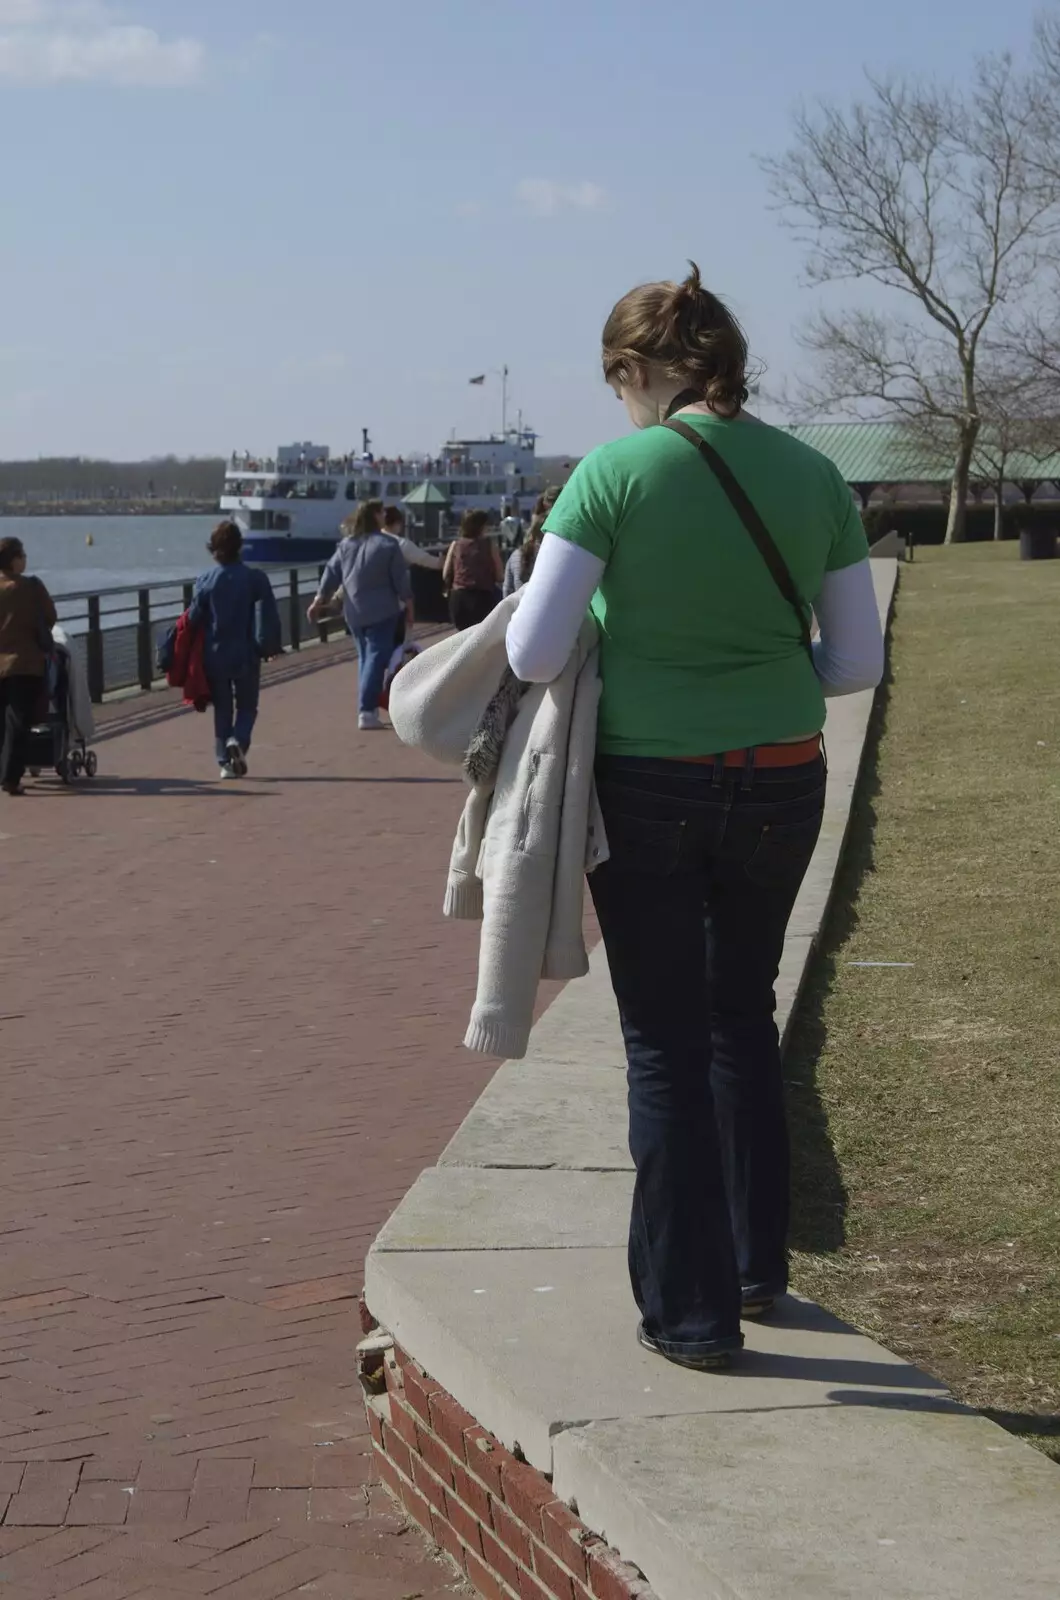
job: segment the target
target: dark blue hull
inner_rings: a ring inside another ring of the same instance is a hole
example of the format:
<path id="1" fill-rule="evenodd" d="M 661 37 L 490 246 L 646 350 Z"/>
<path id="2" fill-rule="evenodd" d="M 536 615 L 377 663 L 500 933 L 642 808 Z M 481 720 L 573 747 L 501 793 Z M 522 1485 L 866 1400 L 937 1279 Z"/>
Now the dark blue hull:
<path id="1" fill-rule="evenodd" d="M 249 562 L 262 565 L 280 565 L 287 568 L 292 568 L 324 563 L 335 553 L 337 536 L 304 536 L 251 532 L 244 537 L 243 556 Z"/>

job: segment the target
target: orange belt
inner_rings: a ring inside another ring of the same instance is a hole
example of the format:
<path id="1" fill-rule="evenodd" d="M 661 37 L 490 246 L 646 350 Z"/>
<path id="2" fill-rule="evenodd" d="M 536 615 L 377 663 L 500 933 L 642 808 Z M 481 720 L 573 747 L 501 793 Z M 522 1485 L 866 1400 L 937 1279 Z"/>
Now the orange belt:
<path id="1" fill-rule="evenodd" d="M 744 768 L 749 764 L 755 769 L 774 768 L 809 764 L 821 755 L 822 737 L 818 735 L 810 739 L 796 743 L 783 743 L 763 745 L 751 749 L 731 750 L 716 755 L 675 758 L 687 763 L 714 766 L 720 761 L 725 768 Z"/>

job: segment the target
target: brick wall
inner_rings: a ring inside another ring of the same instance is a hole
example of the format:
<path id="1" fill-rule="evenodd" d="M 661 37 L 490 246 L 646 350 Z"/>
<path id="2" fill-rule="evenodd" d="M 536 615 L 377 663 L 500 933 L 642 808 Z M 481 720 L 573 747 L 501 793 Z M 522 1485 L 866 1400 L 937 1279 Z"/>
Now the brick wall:
<path id="1" fill-rule="evenodd" d="M 582 1524 L 571 1508 L 557 1499 L 547 1478 L 509 1452 L 387 1336 L 377 1331 L 360 1349 L 360 1365 L 378 1473 L 409 1515 L 449 1555 L 484 1600 L 656 1600 L 644 1578 Z M 366 1315 L 366 1332 L 374 1327 Z"/>

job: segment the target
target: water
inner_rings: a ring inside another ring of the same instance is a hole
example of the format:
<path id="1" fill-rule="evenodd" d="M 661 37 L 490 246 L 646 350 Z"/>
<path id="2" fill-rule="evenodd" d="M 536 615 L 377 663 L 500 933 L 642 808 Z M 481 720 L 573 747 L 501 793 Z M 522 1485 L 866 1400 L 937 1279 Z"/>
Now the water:
<path id="1" fill-rule="evenodd" d="M 181 584 L 213 566 L 205 545 L 218 516 L 118 517 L 69 517 L 0 518 L 0 537 L 19 537 L 26 547 L 29 572 L 41 579 L 56 600 L 59 618 L 71 638 L 73 648 L 86 671 L 87 602 L 63 597 L 130 587 L 151 589 L 150 652 L 153 659 L 160 638 L 184 607 Z M 101 604 L 103 686 L 106 691 L 134 686 L 138 681 L 138 595 L 104 595 Z M 285 646 L 290 640 L 289 574 L 286 570 L 270 575 L 280 603 Z M 304 611 L 316 582 L 316 568 L 302 569 L 300 609 Z"/>
<path id="2" fill-rule="evenodd" d="M 19 537 L 27 547 L 28 571 L 40 577 L 54 596 L 132 585 L 144 586 L 193 578 L 212 564 L 205 547 L 218 516 L 74 517 L 1 517 L 0 537 Z M 93 545 L 85 544 L 89 535 Z"/>

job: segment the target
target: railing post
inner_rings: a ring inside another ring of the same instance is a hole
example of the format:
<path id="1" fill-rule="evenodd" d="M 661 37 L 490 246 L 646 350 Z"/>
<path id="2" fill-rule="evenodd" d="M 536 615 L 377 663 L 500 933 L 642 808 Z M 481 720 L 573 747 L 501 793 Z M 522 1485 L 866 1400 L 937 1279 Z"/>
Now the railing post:
<path id="1" fill-rule="evenodd" d="M 318 634 L 320 644 L 326 644 L 329 640 L 329 627 L 326 619 L 318 624 Z M 318 568 L 318 586 L 323 579 L 325 567 L 322 563 Z"/>
<path id="2" fill-rule="evenodd" d="M 289 575 L 289 624 L 290 646 L 293 652 L 300 650 L 301 636 L 301 620 L 299 586 L 299 574 L 297 569 L 291 569 Z"/>
<path id="3" fill-rule="evenodd" d="M 104 645 L 100 612 L 100 599 L 98 595 L 90 595 L 88 599 L 88 630 L 86 639 L 87 671 L 90 698 L 95 705 L 102 703 L 104 696 L 105 679 L 104 668 Z"/>
<path id="4" fill-rule="evenodd" d="M 151 623 L 151 599 L 149 589 L 139 589 L 138 596 L 137 654 L 139 687 L 143 690 L 148 691 L 152 688 L 153 674 Z"/>

